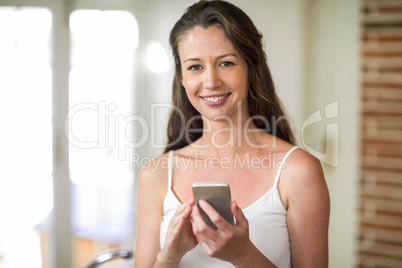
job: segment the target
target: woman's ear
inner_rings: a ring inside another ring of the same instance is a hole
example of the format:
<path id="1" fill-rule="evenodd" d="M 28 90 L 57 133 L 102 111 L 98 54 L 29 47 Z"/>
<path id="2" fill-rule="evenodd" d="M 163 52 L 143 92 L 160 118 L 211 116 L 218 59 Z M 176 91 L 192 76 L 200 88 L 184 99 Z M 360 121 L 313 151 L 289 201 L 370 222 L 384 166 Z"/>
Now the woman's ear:
<path id="1" fill-rule="evenodd" d="M 183 77 L 181 72 L 177 75 L 179 76 L 179 80 L 182 86 L 184 87 L 183 82 Z"/>
<path id="2" fill-rule="evenodd" d="M 177 57 L 175 57 L 176 73 L 178 81 L 180 81 L 180 83 L 183 87 L 183 78 L 181 68 L 180 59 L 177 55 Z"/>

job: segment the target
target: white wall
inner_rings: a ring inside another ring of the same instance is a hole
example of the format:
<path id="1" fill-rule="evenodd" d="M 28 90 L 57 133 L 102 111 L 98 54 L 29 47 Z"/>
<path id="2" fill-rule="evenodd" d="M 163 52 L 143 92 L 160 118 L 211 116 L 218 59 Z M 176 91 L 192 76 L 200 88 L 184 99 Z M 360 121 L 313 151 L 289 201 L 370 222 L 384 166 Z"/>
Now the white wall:
<path id="1" fill-rule="evenodd" d="M 339 116 L 326 122 L 337 122 L 339 131 L 339 164 L 335 167 L 323 164 L 324 169 L 331 196 L 330 247 L 330 267 L 353 267 L 355 262 L 355 249 L 357 237 L 357 184 L 359 176 L 358 170 L 359 158 L 359 137 L 358 133 L 359 119 L 359 102 L 358 69 L 359 65 L 358 28 L 358 2 L 346 0 L 331 1 L 323 0 L 309 0 L 307 4 L 308 48 L 305 65 L 307 70 L 306 90 L 307 98 L 305 104 L 305 117 L 319 109 L 323 109 L 325 105 L 338 101 Z M 324 124 L 317 124 L 317 127 L 312 127 L 310 141 L 319 149 L 324 152 L 325 131 Z"/>

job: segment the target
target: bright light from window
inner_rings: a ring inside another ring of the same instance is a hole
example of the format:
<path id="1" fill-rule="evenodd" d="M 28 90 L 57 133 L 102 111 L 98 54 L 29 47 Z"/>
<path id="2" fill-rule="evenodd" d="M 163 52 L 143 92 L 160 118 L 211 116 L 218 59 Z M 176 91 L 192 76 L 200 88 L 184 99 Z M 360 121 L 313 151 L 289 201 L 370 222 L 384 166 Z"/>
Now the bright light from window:
<path id="1" fill-rule="evenodd" d="M 120 157 L 119 150 L 125 150 L 118 141 L 130 133 L 116 133 L 122 130 L 117 124 L 119 116 L 127 117 L 133 109 L 133 100 L 134 51 L 138 44 L 138 25 L 131 13 L 121 11 L 77 10 L 70 15 L 71 43 L 72 41 L 71 56 L 72 67 L 70 75 L 70 107 L 83 107 L 75 113 L 70 122 L 71 133 L 75 134 L 72 140 L 70 136 L 70 163 L 71 179 L 75 184 L 119 188 L 123 188 L 132 184 L 133 180 L 128 162 Z M 84 148 L 88 142 L 92 142 L 94 148 Z"/>
<path id="2" fill-rule="evenodd" d="M 170 64 L 169 59 L 161 43 L 156 41 L 153 41 L 148 45 L 147 50 L 147 66 L 150 71 L 154 73 L 163 73 L 169 70 Z"/>
<path id="3" fill-rule="evenodd" d="M 133 126 L 124 120 L 132 114 L 134 101 L 134 53 L 138 43 L 138 27 L 134 17 L 129 12 L 119 11 L 76 10 L 70 15 L 71 53 L 71 66 L 69 92 L 70 117 L 69 132 L 69 158 L 70 178 L 74 184 L 72 186 L 72 222 L 74 235 L 86 239 L 97 241 L 118 243 L 127 237 L 132 228 L 132 204 L 134 180 L 133 172 L 130 168 L 128 150 L 125 142 L 133 136 L 132 130 Z"/>
<path id="4" fill-rule="evenodd" d="M 72 13 L 70 17 L 70 29 L 71 33 L 73 50 L 72 65 L 75 66 L 85 64 L 89 64 L 93 66 L 107 66 L 114 63 L 125 64 L 125 66 L 120 66 L 117 70 L 109 67 L 107 71 L 117 72 L 123 70 L 127 73 L 127 67 L 132 67 L 127 65 L 132 63 L 131 59 L 134 52 L 138 45 L 138 26 L 136 21 L 130 13 L 123 11 L 78 10 Z M 128 60 L 123 60 L 129 56 Z"/>
<path id="5" fill-rule="evenodd" d="M 0 108 L 2 130 L 0 134 L 0 160 L 2 164 L 0 170 L 0 246 L 4 248 L 9 267 L 41 267 L 39 244 L 35 235 L 32 231 L 32 227 L 42 221 L 52 208 L 52 127 L 51 123 L 52 109 L 52 72 L 50 62 L 51 49 L 50 44 L 52 21 L 52 15 L 49 10 L 36 8 L 7 8 L 1 7 L 0 12 Z M 21 259 L 21 251 L 28 254 Z"/>

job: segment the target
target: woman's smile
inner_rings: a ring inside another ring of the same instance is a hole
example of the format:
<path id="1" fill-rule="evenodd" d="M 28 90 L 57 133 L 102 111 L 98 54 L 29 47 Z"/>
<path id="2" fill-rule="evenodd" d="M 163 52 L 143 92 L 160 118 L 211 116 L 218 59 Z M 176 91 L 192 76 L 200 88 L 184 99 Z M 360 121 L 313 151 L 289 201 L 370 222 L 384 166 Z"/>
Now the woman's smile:
<path id="1" fill-rule="evenodd" d="M 203 98 L 204 103 L 210 106 L 218 106 L 224 103 L 228 98 L 231 94 L 232 93 L 226 93 L 228 94 L 219 95 L 201 96 L 200 97 L 202 100 Z"/>

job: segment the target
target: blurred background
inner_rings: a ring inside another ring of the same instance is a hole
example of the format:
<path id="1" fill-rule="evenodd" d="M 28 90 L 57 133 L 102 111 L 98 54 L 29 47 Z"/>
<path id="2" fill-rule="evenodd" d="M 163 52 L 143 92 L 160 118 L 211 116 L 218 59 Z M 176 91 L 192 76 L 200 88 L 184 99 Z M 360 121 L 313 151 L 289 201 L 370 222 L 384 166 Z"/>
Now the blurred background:
<path id="1" fill-rule="evenodd" d="M 0 267 L 84 267 L 100 252 L 116 248 L 134 249 L 135 227 L 136 178 L 141 167 L 161 153 L 165 139 L 166 120 L 169 110 L 173 63 L 168 42 L 170 29 L 193 0 L 0 0 L 0 172 Z M 402 267 L 402 0 L 232 0 L 249 15 L 263 34 L 268 61 L 278 92 L 287 110 L 300 147 L 317 156 L 322 162 L 331 197 L 330 246 L 330 267 Z"/>

